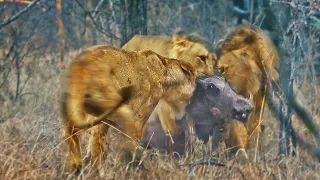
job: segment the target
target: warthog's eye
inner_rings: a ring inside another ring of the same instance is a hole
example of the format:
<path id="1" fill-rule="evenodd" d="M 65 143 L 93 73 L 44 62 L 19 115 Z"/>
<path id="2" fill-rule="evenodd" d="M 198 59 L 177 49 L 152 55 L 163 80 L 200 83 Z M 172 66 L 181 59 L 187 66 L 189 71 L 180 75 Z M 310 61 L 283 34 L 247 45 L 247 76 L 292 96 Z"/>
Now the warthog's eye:
<path id="1" fill-rule="evenodd" d="M 207 56 L 197 56 L 199 57 L 201 61 L 205 62 L 207 58 Z"/>
<path id="2" fill-rule="evenodd" d="M 220 89 L 214 84 L 210 83 L 207 87 L 208 93 L 209 94 L 212 96 L 216 96 L 219 95 L 220 91 Z"/>

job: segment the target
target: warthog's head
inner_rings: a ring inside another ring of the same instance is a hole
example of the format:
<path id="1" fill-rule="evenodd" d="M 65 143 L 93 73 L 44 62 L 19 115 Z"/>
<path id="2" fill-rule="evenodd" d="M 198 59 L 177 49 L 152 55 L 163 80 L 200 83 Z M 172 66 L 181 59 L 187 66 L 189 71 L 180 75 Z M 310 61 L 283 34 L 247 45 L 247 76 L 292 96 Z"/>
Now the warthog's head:
<path id="1" fill-rule="evenodd" d="M 210 110 L 213 115 L 223 119 L 236 119 L 241 121 L 246 122 L 252 110 L 252 104 L 249 100 L 242 97 L 236 94 L 227 82 L 221 77 L 217 76 L 209 77 L 202 79 L 197 79 L 196 84 L 197 82 L 197 88 L 195 92 L 194 97 L 195 98 L 202 98 L 201 102 L 206 106 L 204 107 L 210 108 Z M 194 102 L 197 99 L 193 99 Z"/>

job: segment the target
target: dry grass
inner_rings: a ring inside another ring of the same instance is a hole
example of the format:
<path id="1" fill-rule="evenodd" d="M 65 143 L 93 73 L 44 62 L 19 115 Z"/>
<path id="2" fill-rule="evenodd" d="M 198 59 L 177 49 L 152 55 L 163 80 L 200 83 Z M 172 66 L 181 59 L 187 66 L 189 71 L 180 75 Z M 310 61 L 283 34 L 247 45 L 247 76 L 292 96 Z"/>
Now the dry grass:
<path id="1" fill-rule="evenodd" d="M 16 103 L 11 103 L 8 96 L 0 105 L 0 114 L 4 120 L 0 125 L 0 179 L 71 179 L 76 178 L 65 171 L 65 145 L 62 139 L 63 127 L 60 116 L 59 105 L 60 75 L 58 75 L 55 66 L 49 63 L 34 62 L 36 63 L 27 65 L 32 67 L 33 74 L 21 96 Z M 152 159 L 148 158 L 143 159 L 144 170 L 134 169 L 126 169 L 128 166 L 121 161 L 121 153 L 117 145 L 117 137 L 115 133 L 108 135 L 112 143 L 109 145 L 108 156 L 104 158 L 103 163 L 100 169 L 100 173 L 91 169 L 88 162 L 85 163 L 84 172 L 80 178 L 89 179 L 200 179 L 226 179 L 230 178 L 237 179 L 320 179 L 320 165 L 311 155 L 301 149 L 297 149 L 297 157 L 280 159 L 277 157 L 278 153 L 277 149 L 278 145 L 278 122 L 267 112 L 264 117 L 267 127 L 259 142 L 261 149 L 258 154 L 258 160 L 256 163 L 239 160 L 235 161 L 226 161 L 224 150 L 225 149 L 221 148 L 220 161 L 226 162 L 227 167 L 218 167 L 208 166 L 196 168 L 193 174 L 188 173 L 188 167 L 182 165 L 202 158 L 207 151 L 207 146 L 201 144 L 201 142 L 197 142 L 195 147 L 196 151 L 188 160 L 184 159 L 173 159 L 168 156 L 155 153 Z M 85 158 L 86 150 L 87 140 L 90 135 L 88 132 L 83 132 L 82 151 Z M 307 134 L 305 128 L 295 122 L 300 134 Z M 10 80 L 14 81 L 14 74 L 12 74 Z M 311 137 L 304 136 L 312 142 Z M 75 54 L 69 54 L 69 59 Z M 14 87 L 7 87 L 14 90 Z M 26 67 L 23 71 L 27 71 Z"/>

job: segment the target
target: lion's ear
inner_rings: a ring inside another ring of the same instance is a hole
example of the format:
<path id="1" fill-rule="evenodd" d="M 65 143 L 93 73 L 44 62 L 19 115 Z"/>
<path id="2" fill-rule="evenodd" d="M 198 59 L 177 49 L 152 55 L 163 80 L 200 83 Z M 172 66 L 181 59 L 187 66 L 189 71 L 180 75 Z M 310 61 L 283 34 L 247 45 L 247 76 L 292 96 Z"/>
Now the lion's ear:
<path id="1" fill-rule="evenodd" d="M 190 47 L 191 46 L 191 42 L 185 38 L 186 37 L 177 33 L 175 33 L 174 35 L 173 33 L 172 41 L 174 45 L 174 49 L 178 51 L 182 51 Z"/>
<path id="2" fill-rule="evenodd" d="M 152 56 L 152 57 L 155 61 L 155 62 L 159 61 L 157 62 L 161 61 L 161 63 L 165 66 L 167 66 L 169 62 L 169 60 L 167 58 L 155 53 L 156 52 L 151 52 L 153 53 Z"/>
<path id="3" fill-rule="evenodd" d="M 157 54 L 157 58 L 161 60 L 161 61 L 166 67 L 168 64 L 169 60 L 166 58 Z"/>
<path id="4" fill-rule="evenodd" d="M 191 68 L 190 67 L 190 66 L 185 65 L 187 64 L 180 64 L 180 66 L 182 70 L 185 74 L 187 74 L 191 76 L 194 76 L 195 75 L 195 71 Z"/>
<path id="5" fill-rule="evenodd" d="M 183 39 L 183 36 L 180 34 L 182 33 L 176 32 L 172 35 L 172 42 L 175 42 L 179 41 Z"/>

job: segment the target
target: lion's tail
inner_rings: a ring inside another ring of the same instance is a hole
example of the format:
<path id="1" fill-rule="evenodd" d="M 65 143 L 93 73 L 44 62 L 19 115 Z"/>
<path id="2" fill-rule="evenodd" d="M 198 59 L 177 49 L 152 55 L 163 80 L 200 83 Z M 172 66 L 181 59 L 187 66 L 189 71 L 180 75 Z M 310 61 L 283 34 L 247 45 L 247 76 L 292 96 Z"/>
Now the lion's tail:
<path id="1" fill-rule="evenodd" d="M 85 103 L 85 94 L 91 79 L 90 78 L 89 69 L 84 68 L 76 65 L 71 67 L 68 79 L 69 79 L 67 92 L 62 95 L 62 115 L 64 119 L 65 123 L 69 123 L 69 127 L 70 126 L 81 129 L 89 128 L 98 124 L 119 107 L 123 103 L 131 98 L 132 88 L 132 86 L 126 87 L 117 92 L 111 92 L 110 96 L 116 95 L 119 97 L 114 104 L 103 113 L 97 118 L 91 119 L 90 121 L 86 120 L 86 115 L 84 103 Z"/>

